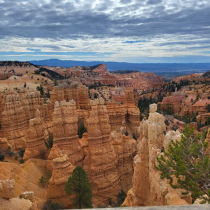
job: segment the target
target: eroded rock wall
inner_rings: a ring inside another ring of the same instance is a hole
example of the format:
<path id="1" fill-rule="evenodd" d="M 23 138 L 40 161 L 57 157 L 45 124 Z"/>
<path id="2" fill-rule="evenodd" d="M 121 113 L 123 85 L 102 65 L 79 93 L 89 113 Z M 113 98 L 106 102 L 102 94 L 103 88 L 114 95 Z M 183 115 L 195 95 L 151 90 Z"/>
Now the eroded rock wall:
<path id="1" fill-rule="evenodd" d="M 53 136 L 54 140 L 53 147 L 49 155 L 48 159 L 52 160 L 58 156 L 57 150 L 62 150 L 66 153 L 69 158 L 72 165 L 82 165 L 83 155 L 83 154 L 79 141 L 77 134 L 78 132 L 78 117 L 76 109 L 76 104 L 74 100 L 67 102 L 65 100 L 60 102 L 56 101 L 54 106 L 53 121 Z M 55 150 L 55 147 L 59 149 Z"/>
<path id="2" fill-rule="evenodd" d="M 140 124 L 140 120 L 139 115 L 140 117 L 140 112 L 138 108 L 134 104 L 134 98 L 133 91 L 128 88 L 126 88 L 125 93 L 125 103 L 119 106 L 117 104 L 113 103 L 108 104 L 107 107 L 111 128 L 112 131 L 116 131 L 119 132 L 124 133 L 127 131 L 132 137 L 133 133 L 138 139 L 139 135 L 138 128 Z"/>

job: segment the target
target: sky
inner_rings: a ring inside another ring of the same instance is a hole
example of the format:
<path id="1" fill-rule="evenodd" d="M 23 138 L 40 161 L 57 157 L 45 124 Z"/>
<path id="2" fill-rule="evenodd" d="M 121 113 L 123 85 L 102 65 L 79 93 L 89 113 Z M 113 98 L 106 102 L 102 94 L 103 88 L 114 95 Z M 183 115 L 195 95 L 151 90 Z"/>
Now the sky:
<path id="1" fill-rule="evenodd" d="M 16 60 L 23 61 L 51 59 L 95 61 L 111 61 L 137 63 L 188 63 L 192 62 L 199 63 L 210 63 L 210 0 L 35 0 L 0 0 L 0 60 Z"/>

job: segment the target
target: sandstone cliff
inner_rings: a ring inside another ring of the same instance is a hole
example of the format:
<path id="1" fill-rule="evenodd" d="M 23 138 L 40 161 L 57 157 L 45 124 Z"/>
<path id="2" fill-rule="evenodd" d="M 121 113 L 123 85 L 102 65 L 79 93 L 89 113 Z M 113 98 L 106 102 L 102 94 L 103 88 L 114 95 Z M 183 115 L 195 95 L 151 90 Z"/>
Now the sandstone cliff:
<path id="1" fill-rule="evenodd" d="M 66 153 L 69 158 L 71 163 L 75 166 L 82 165 L 83 155 L 83 153 L 80 145 L 79 142 L 77 134 L 78 130 L 78 117 L 76 109 L 76 104 L 74 100 L 70 100 L 72 101 L 66 102 L 67 101 L 56 102 L 54 106 L 53 121 L 53 132 L 54 142 L 53 147 L 49 155 L 48 159 L 51 160 L 57 157 L 58 155 L 58 151 L 62 150 Z M 57 150 L 55 148 L 55 147 L 59 149 Z"/>
<path id="2" fill-rule="evenodd" d="M 31 158 L 45 158 L 46 152 L 47 154 L 47 149 L 45 145 L 45 141 L 47 141 L 52 133 L 52 124 L 51 127 L 47 127 L 42 118 L 39 110 L 36 111 L 36 116 L 35 118 L 30 120 L 29 123 L 29 128 L 26 133 L 26 151 L 25 151 L 23 159 L 26 160 L 30 159 Z"/>
<path id="3" fill-rule="evenodd" d="M 133 91 L 127 88 L 126 87 L 125 94 L 125 102 L 124 104 L 119 106 L 114 103 L 111 104 L 111 103 L 107 105 L 107 108 L 109 116 L 110 123 L 112 131 L 116 131 L 119 132 L 124 133 L 127 131 L 131 136 L 136 135 L 134 136 L 139 137 L 138 128 L 140 124 L 140 120 L 139 115 L 140 117 L 140 112 L 138 108 L 134 104 L 134 98 Z"/>
<path id="4" fill-rule="evenodd" d="M 99 204 L 104 204 L 108 199 L 113 197 L 117 195 L 120 190 L 119 180 L 119 176 L 117 168 L 117 159 L 114 150 L 113 146 L 111 145 L 109 135 L 110 137 L 111 128 L 108 122 L 108 116 L 106 107 L 105 107 L 103 99 L 91 101 L 91 111 L 89 116 L 87 129 L 88 131 L 88 154 L 84 161 L 84 168 L 88 175 L 90 181 L 93 194 L 92 202 L 96 205 Z"/>
<path id="5" fill-rule="evenodd" d="M 18 150 L 22 149 L 26 147 L 26 132 L 29 127 L 29 120 L 35 118 L 35 114 L 37 109 L 39 109 L 41 117 L 45 117 L 48 112 L 48 106 L 44 104 L 44 100 L 40 97 L 40 93 L 36 91 L 33 91 L 25 89 L 24 91 L 20 91 L 20 93 L 15 93 L 11 91 L 5 91 L 4 99 L 2 103 L 3 107 L 2 113 L 0 113 L 1 122 L 1 126 L 0 135 L 6 139 L 11 146 L 13 150 Z"/>

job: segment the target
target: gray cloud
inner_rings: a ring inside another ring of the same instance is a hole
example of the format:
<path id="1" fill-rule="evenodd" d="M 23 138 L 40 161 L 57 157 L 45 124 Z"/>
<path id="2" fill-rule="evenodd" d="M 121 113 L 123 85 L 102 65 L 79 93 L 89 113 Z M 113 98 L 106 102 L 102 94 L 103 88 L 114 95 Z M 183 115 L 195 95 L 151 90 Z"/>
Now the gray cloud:
<path id="1" fill-rule="evenodd" d="M 201 43 L 201 41 L 169 42 L 158 44 L 158 46 L 175 45 L 180 44 L 187 45 L 199 43 L 204 44 L 209 43 L 210 25 L 210 2 L 204 6 L 200 6 L 196 0 L 191 0 L 191 6 L 186 7 L 185 0 L 180 5 L 174 3 L 169 6 L 162 0 L 150 0 L 143 2 L 128 0 L 120 0 L 120 4 L 116 5 L 114 0 L 101 0 L 99 4 L 93 7 L 94 0 L 86 1 L 75 1 L 67 2 L 63 0 L 57 1 L 58 0 L 43 1 L 39 0 L 35 1 L 30 0 L 26 1 L 20 0 L 16 1 L 12 0 L 2 0 L 0 3 L 0 39 L 7 37 L 13 37 L 55 39 L 74 39 L 90 37 L 95 38 L 114 38 L 119 37 L 131 39 L 133 38 L 137 39 L 151 38 L 156 36 L 171 35 L 193 35 L 198 38 L 207 38 L 208 40 Z M 51 49 L 60 48 L 56 46 Z M 200 2 L 206 3 L 201 0 Z M 70 46 L 69 48 L 74 48 Z"/>
<path id="2" fill-rule="evenodd" d="M 162 0 L 150 0 L 146 3 L 151 4 L 157 4 L 162 2 Z"/>

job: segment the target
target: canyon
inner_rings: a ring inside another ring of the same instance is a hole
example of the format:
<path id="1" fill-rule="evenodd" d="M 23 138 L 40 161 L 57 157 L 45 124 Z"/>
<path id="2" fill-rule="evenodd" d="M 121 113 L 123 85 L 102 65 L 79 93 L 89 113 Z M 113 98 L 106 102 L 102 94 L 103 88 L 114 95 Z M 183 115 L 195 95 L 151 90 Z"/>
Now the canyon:
<path id="1" fill-rule="evenodd" d="M 16 204 L 19 209 L 36 210 L 48 200 L 61 203 L 67 208 L 73 208 L 71 200 L 64 190 L 65 184 L 77 166 L 81 166 L 86 172 L 91 185 L 93 195 L 92 200 L 93 207 L 99 207 L 110 204 L 110 198 L 114 206 L 118 201 L 118 195 L 122 190 L 128 195 L 122 205 L 134 207 L 139 206 L 184 205 L 193 204 L 190 194 L 183 195 L 181 189 L 173 189 L 167 180 L 161 180 L 159 171 L 155 169 L 156 158 L 163 154 L 160 149 L 164 147 L 166 151 L 171 140 L 180 140 L 186 122 L 174 117 L 179 116 L 189 116 L 196 112 L 195 121 L 191 122 L 190 127 L 195 127 L 195 133 L 199 133 L 199 123 L 205 124 L 210 116 L 206 107 L 210 104 L 209 85 L 195 84 L 183 85 L 177 90 L 180 83 L 185 77 L 173 79 L 176 87 L 174 91 L 170 91 L 169 84 L 164 82 L 162 78 L 152 73 L 133 72 L 124 74 L 108 72 L 105 64 L 89 67 L 73 67 L 69 68 L 42 66 L 42 72 L 37 72 L 41 68 L 27 63 L 5 63 L 1 65 L 0 73 L 2 77 L 0 84 L 0 153 L 5 155 L 5 162 L 0 161 L 0 209 L 2 204 L 11 209 Z M 155 99 L 161 96 L 163 99 L 149 105 L 149 113 L 140 113 L 141 104 L 138 99 Z M 86 129 L 80 139 L 78 131 L 82 123 Z M 200 74 L 191 77 L 198 82 L 205 82 Z M 40 184 L 41 177 L 48 177 L 45 187 Z M 171 110 L 175 116 L 164 113 Z M 49 146 L 51 138 L 54 145 Z M 63 79 L 57 80 L 59 74 Z M 207 138 L 209 142 L 209 132 Z"/>

